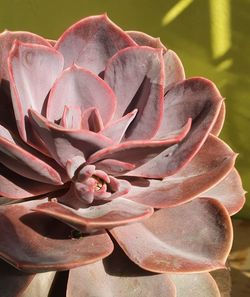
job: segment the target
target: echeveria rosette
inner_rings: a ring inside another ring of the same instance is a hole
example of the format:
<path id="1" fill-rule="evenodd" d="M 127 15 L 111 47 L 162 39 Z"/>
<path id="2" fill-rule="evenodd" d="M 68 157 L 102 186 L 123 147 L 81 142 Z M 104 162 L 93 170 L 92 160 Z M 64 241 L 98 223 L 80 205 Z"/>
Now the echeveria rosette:
<path id="1" fill-rule="evenodd" d="M 5 297 L 32 296 L 42 282 L 41 296 L 53 296 L 53 288 L 66 287 L 66 297 L 99 296 L 103 297 L 120 296 L 201 296 L 206 289 L 206 296 L 219 296 L 218 288 L 208 272 L 224 267 L 232 242 L 232 230 L 230 216 L 238 211 L 244 203 L 244 193 L 239 176 L 234 166 L 236 155 L 218 136 L 223 124 L 225 111 L 223 99 L 215 85 L 211 81 L 200 77 L 185 79 L 183 67 L 177 55 L 163 46 L 159 40 L 140 32 L 124 32 L 108 19 L 106 15 L 85 18 L 71 27 L 55 42 L 27 32 L 3 32 L 0 36 L 0 97 L 1 101 L 0 118 L 0 202 L 0 248 L 1 264 L 0 295 Z M 68 275 L 60 280 L 60 271 L 70 270 Z"/>

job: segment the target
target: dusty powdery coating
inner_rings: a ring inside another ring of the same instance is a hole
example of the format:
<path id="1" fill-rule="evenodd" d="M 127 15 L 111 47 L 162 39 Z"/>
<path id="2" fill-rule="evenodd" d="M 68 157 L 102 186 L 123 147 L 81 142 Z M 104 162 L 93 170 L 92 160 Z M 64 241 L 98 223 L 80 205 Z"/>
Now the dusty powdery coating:
<path id="1" fill-rule="evenodd" d="M 1 264 L 0 295 L 5 297 L 24 296 L 69 296 L 79 297 L 88 296 L 111 297 L 161 296 L 210 297 L 219 296 L 219 291 L 208 271 L 224 267 L 232 242 L 232 230 L 229 216 L 237 212 L 244 204 L 244 193 L 238 173 L 234 168 L 236 154 L 218 137 L 224 120 L 224 106 L 223 99 L 215 85 L 211 81 L 200 77 L 185 79 L 183 67 L 177 55 L 171 50 L 164 47 L 159 40 L 140 32 L 124 32 L 108 19 L 106 15 L 85 18 L 72 26 L 55 42 L 27 32 L 3 32 L 0 36 L 0 105 L 0 192 L 1 196 L 0 217 L 0 248 Z M 69 274 L 56 272 L 69 269 Z"/>

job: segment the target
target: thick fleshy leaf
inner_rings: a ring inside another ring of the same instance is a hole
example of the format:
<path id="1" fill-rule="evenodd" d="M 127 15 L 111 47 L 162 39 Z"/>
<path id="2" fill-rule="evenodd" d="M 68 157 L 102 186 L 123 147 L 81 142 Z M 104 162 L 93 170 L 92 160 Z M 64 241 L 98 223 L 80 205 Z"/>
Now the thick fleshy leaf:
<path id="1" fill-rule="evenodd" d="M 102 205 L 85 208 L 74 210 L 73 209 L 56 202 L 48 202 L 37 206 L 33 210 L 49 215 L 76 229 L 84 232 L 87 230 L 93 230 L 109 228 L 135 222 L 147 218 L 153 214 L 153 208 L 121 198 L 117 198 L 110 202 Z"/>
<path id="2" fill-rule="evenodd" d="M 96 151 L 97 151 L 111 145 L 112 141 L 106 137 L 100 134 L 85 130 L 67 129 L 55 124 L 53 124 L 44 117 L 32 110 L 29 111 L 32 126 L 37 133 L 46 144 L 49 151 L 53 157 L 57 162 L 63 166 L 66 166 L 67 161 L 78 156 L 82 157 L 86 159 L 90 155 Z"/>
<path id="3" fill-rule="evenodd" d="M 137 108 L 138 110 L 136 117 L 125 134 L 125 139 L 149 139 L 153 137 L 159 127 L 162 118 L 163 104 L 164 64 L 163 66 L 162 50 L 148 47 L 131 47 L 120 51 L 110 59 L 105 70 L 104 79 L 111 87 L 114 91 L 117 97 L 117 107 L 114 115 L 114 119 L 118 119 Z"/>
<path id="4" fill-rule="evenodd" d="M 22 272 L 11 266 L 2 260 L 0 262 L 0 296 L 5 297 L 16 297 L 23 296 L 22 293 L 31 282 L 35 275 L 33 274 L 29 274 Z"/>
<path id="5" fill-rule="evenodd" d="M 59 50 L 63 54 L 65 61 L 64 67 L 66 68 L 74 64 L 76 64 L 90 70 L 98 75 L 100 73 L 104 70 L 108 59 L 114 55 L 118 51 L 126 47 L 135 45 L 135 42 L 123 31 L 108 18 L 106 14 L 103 15 L 87 17 L 72 26 L 64 32 L 55 45 L 55 48 Z"/>
<path id="6" fill-rule="evenodd" d="M 133 176 L 144 176 L 145 173 L 150 172 L 152 175 L 157 174 L 162 177 L 168 176 L 174 174 L 192 159 L 204 143 L 217 118 L 222 102 L 221 95 L 213 83 L 203 78 L 192 78 L 179 83 L 167 92 L 164 102 L 164 111 L 163 120 L 155 139 L 165 137 L 185 124 L 188 118 L 192 118 L 192 125 L 189 133 L 181 143 L 164 151 L 156 157 L 146 164 L 132 171 Z"/>
<path id="7" fill-rule="evenodd" d="M 158 140 L 153 141 L 147 140 L 135 140 L 123 142 L 103 149 L 90 156 L 88 160 L 89 163 L 93 163 L 105 159 L 115 159 L 119 161 L 126 160 L 127 163 L 131 163 L 137 166 L 143 164 L 156 156 L 167 148 L 171 147 L 182 140 L 186 136 L 190 129 L 191 123 L 190 118 L 187 123 L 174 135 L 169 136 L 169 138 Z M 154 177 L 159 177 L 156 173 Z"/>
<path id="8" fill-rule="evenodd" d="M 82 113 L 80 107 L 76 106 L 77 107 L 73 107 L 65 105 L 64 108 L 63 114 L 60 123 L 60 125 L 68 129 L 81 129 L 81 119 Z"/>
<path id="9" fill-rule="evenodd" d="M 112 117 L 115 107 L 116 101 L 115 96 L 111 88 L 99 77 L 87 70 L 74 65 L 64 71 L 54 85 L 49 95 L 47 107 L 47 116 L 48 120 L 57 122 L 61 119 L 64 110 L 64 106 L 80 107 L 82 112 L 88 108 L 93 107 L 97 108 L 100 114 L 104 124 L 106 124 Z"/>
<path id="10" fill-rule="evenodd" d="M 102 130 L 101 133 L 102 134 L 109 138 L 113 140 L 114 143 L 120 143 L 126 131 L 130 124 L 134 119 L 136 115 L 138 110 L 136 108 L 135 110 L 127 114 L 121 118 L 115 121 L 113 121 Z"/>
<path id="11" fill-rule="evenodd" d="M 30 284 L 21 296 L 22 297 L 46 297 L 50 296 L 49 294 L 51 287 L 52 284 L 54 280 L 56 272 L 54 271 L 49 271 L 51 272 L 44 273 L 40 273 L 36 274 L 34 278 Z"/>
<path id="12" fill-rule="evenodd" d="M 226 112 L 225 102 L 223 102 L 221 106 L 221 108 L 219 114 L 213 127 L 211 131 L 211 133 L 217 136 L 219 135 L 223 127 L 224 122 L 225 118 Z"/>
<path id="13" fill-rule="evenodd" d="M 169 276 L 170 278 L 173 282 L 176 288 L 176 296 L 181 297 L 221 297 L 219 290 L 216 283 L 209 273 L 194 273 L 190 274 L 170 274 Z"/>
<path id="14" fill-rule="evenodd" d="M 135 277 L 120 277 L 107 274 L 105 267 L 102 262 L 96 262 L 96 263 L 70 270 L 67 291 L 67 297 L 72 297 L 70 296 L 79 297 L 87 296 L 104 297 L 150 297 L 154 296 L 161 297 L 175 297 L 175 289 L 172 283 L 166 275 L 151 275 Z M 98 286 L 97 282 L 98 279 Z"/>
<path id="15" fill-rule="evenodd" d="M 228 211 L 230 215 L 232 215 L 238 212 L 243 206 L 245 202 L 245 193 L 246 193 L 243 188 L 242 185 L 241 179 L 236 169 L 234 168 L 233 168 L 226 177 L 217 184 L 205 192 L 204 192 L 198 195 L 201 197 L 209 197 L 217 199 L 221 203 L 225 206 Z"/>
<path id="16" fill-rule="evenodd" d="M 0 162 L 7 167 L 13 171 L 27 178 L 45 183 L 57 185 L 61 185 L 62 181 L 60 176 L 58 172 L 46 162 L 40 159 L 28 151 L 19 146 L 5 133 L 5 136 L 9 138 L 7 138 L 0 136 Z M 0 126 L 2 132 L 4 128 Z"/>
<path id="17" fill-rule="evenodd" d="M 23 42 L 39 44 L 50 46 L 50 45 L 46 40 L 39 36 L 29 32 L 11 32 L 6 30 L 0 34 L 0 66 L 1 64 L 0 71 L 0 99 L 1 103 L 0 114 L 0 123 L 11 129 L 13 131 L 17 130 L 14 112 L 13 109 L 10 91 L 9 80 L 9 72 L 8 65 L 7 61 L 8 61 L 9 52 L 11 49 L 15 40 L 18 40 Z"/>
<path id="18" fill-rule="evenodd" d="M 103 122 L 102 118 L 98 109 L 94 107 L 86 109 L 82 114 L 81 124 L 81 128 L 83 129 L 86 129 L 97 133 L 101 130 L 103 129 Z"/>
<path id="19" fill-rule="evenodd" d="M 184 68 L 181 62 L 181 61 L 175 52 L 169 49 L 168 49 L 164 55 L 163 55 L 165 70 L 165 77 L 164 92 L 166 95 L 166 92 L 172 88 L 176 83 L 180 82 L 185 79 L 185 75 Z"/>
<path id="20" fill-rule="evenodd" d="M 155 48 L 162 48 L 166 50 L 165 46 L 161 43 L 160 38 L 155 38 L 143 32 L 137 31 L 126 31 L 127 34 L 140 46 L 147 46 Z"/>
<path id="21" fill-rule="evenodd" d="M 0 242 L 0 256 L 19 269 L 31 272 L 37 272 L 55 270 L 66 270 L 97 261 L 105 257 L 111 253 L 113 249 L 113 244 L 109 237 L 106 233 L 101 233 L 84 236 L 78 239 L 72 238 L 71 230 L 69 227 L 54 219 L 34 212 L 29 210 L 46 201 L 46 199 L 39 201 L 32 201 L 14 205 L 0 206 L 0 231 L 1 235 Z"/>
<path id="22" fill-rule="evenodd" d="M 135 167 L 136 166 L 131 163 L 120 161 L 113 159 L 106 159 L 95 163 L 96 168 L 105 172 L 110 175 L 117 176 L 117 175 L 120 176 L 129 171 L 135 168 Z"/>
<path id="23" fill-rule="evenodd" d="M 175 174 L 162 180 L 143 180 L 139 178 L 130 178 L 129 181 L 132 185 L 132 189 L 125 197 L 136 202 L 152 206 L 156 208 L 163 208 L 181 204 L 193 198 L 211 187 L 225 177 L 232 168 L 234 166 L 236 155 L 225 143 L 213 135 L 209 135 L 205 143 L 193 159 L 182 169 Z M 239 205 L 241 200 L 241 196 L 234 202 Z M 209 197 L 216 198 L 215 195 L 211 196 L 205 193 L 205 197 Z M 232 190 L 232 198 L 235 197 Z"/>
<path id="24" fill-rule="evenodd" d="M 136 223 L 130 226 L 116 227 L 110 231 L 122 248 L 132 261 L 144 269 L 156 272 L 199 272 L 212 270 L 224 267 L 226 259 L 229 253 L 232 242 L 232 229 L 229 215 L 219 202 L 213 199 L 198 198 L 190 202 L 173 208 L 162 209 L 156 212 L 143 223 Z"/>
<path id="25" fill-rule="evenodd" d="M 45 99 L 56 79 L 63 69 L 63 56 L 53 48 L 48 46 L 33 44 L 29 44 L 16 41 L 10 53 L 8 62 L 9 62 L 9 72 L 13 106 L 19 132 L 22 138 L 25 140 L 27 139 L 25 127 L 25 119 L 28 115 L 28 109 L 31 108 L 41 113 L 45 106 Z"/>
<path id="26" fill-rule="evenodd" d="M 32 197 L 58 190 L 60 187 L 54 185 L 42 183 L 26 178 L 10 170 L 6 167 L 0 164 L 0 196 L 7 197 L 13 199 L 21 199 L 29 197 Z"/>

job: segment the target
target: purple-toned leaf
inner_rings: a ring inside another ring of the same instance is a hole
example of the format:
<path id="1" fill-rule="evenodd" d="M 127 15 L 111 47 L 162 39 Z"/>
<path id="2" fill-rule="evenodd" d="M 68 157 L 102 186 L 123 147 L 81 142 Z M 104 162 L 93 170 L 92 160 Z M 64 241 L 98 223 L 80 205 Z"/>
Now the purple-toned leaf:
<path id="1" fill-rule="evenodd" d="M 134 41 L 123 31 L 116 25 L 105 15 L 87 17 L 72 26 L 65 31 L 56 43 L 55 48 L 63 54 L 65 61 L 64 67 L 67 68 L 74 64 L 76 64 L 90 70 L 97 75 L 104 70 L 108 59 L 114 55 L 118 51 L 129 46 L 136 45 Z"/>
<path id="2" fill-rule="evenodd" d="M 79 106 L 74 107 L 65 105 L 64 108 L 63 114 L 60 123 L 60 125 L 68 129 L 81 129 L 81 120 L 82 114 L 81 110 Z"/>
<path id="3" fill-rule="evenodd" d="M 236 155 L 223 141 L 212 135 L 210 135 L 200 150 L 192 160 L 182 169 L 175 174 L 162 180 L 150 180 L 142 182 L 141 178 L 130 178 L 129 181 L 132 185 L 132 189 L 125 197 L 136 202 L 152 206 L 156 208 L 161 208 L 170 207 L 181 204 L 199 195 L 223 179 L 230 171 L 234 166 Z M 236 204 L 241 202 L 238 199 Z M 211 197 L 216 198 L 213 194 Z M 209 194 L 204 196 L 209 197 Z"/>
<path id="4" fill-rule="evenodd" d="M 113 121 L 104 128 L 100 133 L 111 139 L 115 143 L 120 143 L 128 128 L 130 124 L 134 119 L 135 118 L 138 111 L 136 108 L 135 110 L 127 114 L 121 118 L 115 121 Z"/>
<path id="5" fill-rule="evenodd" d="M 125 134 L 125 139 L 149 139 L 154 136 L 158 129 L 162 118 L 163 104 L 164 64 L 163 66 L 162 50 L 145 47 L 136 46 L 138 47 L 131 47 L 120 51 L 110 59 L 105 70 L 104 79 L 111 87 L 114 91 L 117 97 L 117 107 L 114 116 L 114 120 L 118 119 L 137 108 L 138 110 L 136 117 Z"/>
<path id="6" fill-rule="evenodd" d="M 135 176 L 144 176 L 145 173 L 150 172 L 153 176 L 157 174 L 162 177 L 165 177 L 174 174 L 189 162 L 199 150 L 205 141 L 216 120 L 222 103 L 222 99 L 220 93 L 212 82 L 203 78 L 192 78 L 179 83 L 167 92 L 164 102 L 164 111 L 163 120 L 157 134 L 156 133 L 155 139 L 159 139 L 172 133 L 181 127 L 186 123 L 188 118 L 192 118 L 192 126 L 187 136 L 179 144 L 164 151 L 145 165 L 135 169 L 132 173 Z"/>
<path id="7" fill-rule="evenodd" d="M 41 183 L 24 177 L 19 174 L 17 174 L 1 164 L 0 165 L 0 196 L 7 197 L 13 199 L 20 199 L 37 196 L 43 194 L 58 190 L 60 187 L 50 184 Z"/>
<path id="8" fill-rule="evenodd" d="M 156 212 L 143 223 L 136 223 L 130 226 L 117 227 L 111 230 L 111 233 L 131 260 L 144 269 L 156 272 L 200 272 L 217 269 L 224 267 L 226 259 L 229 253 L 232 242 L 232 228 L 229 215 L 219 202 L 213 199 L 198 198 L 190 202 L 173 208 L 162 209 Z"/>
<path id="9" fill-rule="evenodd" d="M 100 114 L 98 109 L 94 107 L 93 107 L 86 109 L 82 114 L 81 123 L 81 127 L 82 129 L 86 129 L 97 133 L 101 130 L 103 129 L 103 122 Z"/>
<path id="10" fill-rule="evenodd" d="M 117 176 L 122 175 L 127 172 L 135 168 L 135 167 L 136 166 L 131 163 L 120 161 L 113 159 L 104 159 L 106 160 L 99 161 L 96 163 L 95 164 L 96 168 L 105 172 L 110 175 Z"/>
<path id="11" fill-rule="evenodd" d="M 190 118 L 187 123 L 178 131 L 174 131 L 177 133 L 174 135 L 172 135 L 165 139 L 151 141 L 149 140 L 135 140 L 123 142 L 101 150 L 90 156 L 87 163 L 94 163 L 101 160 L 108 159 L 115 159 L 119 161 L 126 160 L 127 163 L 131 163 L 137 166 L 143 164 L 156 156 L 167 148 L 171 147 L 182 140 L 186 136 L 189 131 L 191 124 Z M 151 176 L 149 171 L 148 173 L 145 173 L 145 176 Z M 156 173 L 153 177 L 159 177 Z"/>
<path id="12" fill-rule="evenodd" d="M 137 31 L 126 31 L 127 34 L 140 46 L 147 46 L 155 48 L 159 48 L 162 49 L 167 50 L 163 44 L 161 43 L 160 38 L 156 38 L 149 35 L 143 32 Z"/>
<path id="13" fill-rule="evenodd" d="M 61 185 L 62 181 L 60 176 L 58 172 L 48 164 L 34 155 L 29 152 L 16 144 L 15 143 L 10 136 L 10 134 L 0 132 L 0 134 L 5 136 L 9 138 L 7 138 L 0 136 L 0 162 L 11 170 L 27 178 L 45 183 L 57 185 Z M 1 132 L 5 129 L 0 126 Z"/>
<path id="14" fill-rule="evenodd" d="M 0 99 L 1 103 L 0 116 L 0 123 L 7 127 L 13 131 L 17 130 L 14 112 L 13 109 L 10 91 L 9 80 L 9 72 L 8 65 L 7 61 L 8 61 L 9 52 L 11 49 L 15 40 L 18 40 L 24 42 L 30 43 L 41 44 L 47 46 L 51 46 L 46 40 L 39 36 L 29 32 L 11 32 L 6 30 L 0 34 L 0 66 L 1 64 L 0 71 Z"/>
<path id="15" fill-rule="evenodd" d="M 211 131 L 211 133 L 217 136 L 219 135 L 223 127 L 224 122 L 225 118 L 226 112 L 225 102 L 223 102 L 221 106 L 219 114 L 213 127 Z"/>
<path id="16" fill-rule="evenodd" d="M 217 199 L 217 200 L 225 206 L 228 211 L 230 215 L 232 215 L 238 212 L 243 206 L 245 202 L 245 195 L 246 193 L 243 188 L 242 185 L 241 179 L 236 169 L 232 168 L 230 172 L 226 175 L 226 177 L 217 184 L 199 195 L 201 197 L 209 197 Z"/>
<path id="17" fill-rule="evenodd" d="M 56 161 L 63 166 L 66 166 L 67 161 L 77 156 L 83 157 L 85 159 L 94 152 L 111 145 L 112 141 L 106 137 L 100 134 L 85 130 L 67 129 L 61 126 L 54 124 L 50 122 L 44 117 L 39 114 L 33 110 L 30 110 L 29 114 L 32 126 L 41 138 L 47 145 L 48 150 Z"/>
<path id="18" fill-rule="evenodd" d="M 170 274 L 169 277 L 173 282 L 175 286 L 176 290 L 176 293 L 178 297 L 205 297 L 203 296 L 210 297 L 221 297 L 220 292 L 215 281 L 211 276 L 209 273 L 194 273 L 190 274 Z"/>
<path id="19" fill-rule="evenodd" d="M 111 253 L 113 249 L 113 244 L 109 237 L 106 233 L 101 233 L 89 235 L 85 235 L 78 239 L 72 238 L 71 229 L 67 226 L 56 220 L 50 217 L 39 214 L 29 210 L 46 201 L 46 199 L 39 201 L 33 201 L 22 203 L 16 205 L 0 206 L 0 233 L 2 234 L 0 240 L 0 251 L 1 257 L 19 269 L 29 272 L 38 272 L 54 270 L 65 270 L 94 262 L 99 260 L 105 257 Z"/>
<path id="20" fill-rule="evenodd" d="M 111 88 L 99 77 L 87 70 L 74 65 L 67 69 L 66 69 L 55 83 L 51 90 L 48 100 L 47 109 L 47 116 L 48 120 L 57 122 L 61 119 L 64 110 L 64 106 L 80 107 L 82 112 L 88 108 L 93 107 L 97 108 L 100 114 L 104 124 L 106 124 L 112 117 L 115 107 L 116 101 L 115 96 Z"/>
<path id="21" fill-rule="evenodd" d="M 180 82 L 185 79 L 185 75 L 184 68 L 181 62 L 181 61 L 175 52 L 169 49 L 164 53 L 163 57 L 165 69 L 165 79 L 164 90 L 164 94 L 166 94 L 168 90 L 170 90 L 176 83 Z"/>
<path id="22" fill-rule="evenodd" d="M 105 265 L 99 261 L 99 262 L 70 270 L 66 297 L 72 297 L 70 296 L 79 297 L 87 296 L 104 297 L 150 297 L 154 296 L 161 297 L 175 297 L 175 288 L 167 275 L 148 275 L 136 277 L 116 276 L 107 273 Z M 95 284 L 98 279 L 98 285 Z"/>
<path id="23" fill-rule="evenodd" d="M 10 85 L 11 89 L 13 106 L 20 136 L 25 140 L 27 139 L 25 128 L 25 119 L 28 115 L 28 109 L 31 108 L 41 113 L 44 108 L 45 99 L 51 88 L 54 82 L 61 72 L 63 68 L 63 56 L 53 48 L 48 46 L 24 43 L 16 41 L 10 53 L 8 62 L 9 66 Z"/>
<path id="24" fill-rule="evenodd" d="M 34 274 L 28 274 L 20 271 L 1 260 L 0 263 L 0 296 L 5 297 L 16 297 L 23 296 L 22 294 L 26 288 L 31 282 L 32 280 L 35 276 Z"/>
<path id="25" fill-rule="evenodd" d="M 113 228 L 113 227 L 131 223 L 147 218 L 153 214 L 153 208 L 121 198 L 117 198 L 110 202 L 102 205 L 85 208 L 74 210 L 73 209 L 56 202 L 48 202 L 37 206 L 32 210 L 40 212 L 53 217 L 74 228 L 81 231 L 86 232 L 86 230 L 95 230 L 109 228 Z"/>

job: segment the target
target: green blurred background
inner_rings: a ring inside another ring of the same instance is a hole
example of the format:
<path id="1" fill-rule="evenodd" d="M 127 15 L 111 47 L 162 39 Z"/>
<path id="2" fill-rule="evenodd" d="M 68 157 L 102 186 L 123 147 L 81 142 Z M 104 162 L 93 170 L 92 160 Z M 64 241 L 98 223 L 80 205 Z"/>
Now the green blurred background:
<path id="1" fill-rule="evenodd" d="M 226 121 L 223 129 L 222 136 L 239 155 L 236 165 L 243 179 L 244 188 L 250 192 L 250 150 L 249 146 L 250 140 L 250 102 L 249 98 L 250 88 L 250 41 L 249 34 L 250 20 L 249 16 L 250 8 L 250 0 L 244 0 L 128 0 L 124 1 L 114 0 L 74 0 L 70 1 L 50 0 L 0 0 L 0 31 L 5 29 L 12 30 L 23 30 L 30 31 L 55 40 L 69 26 L 76 21 L 86 16 L 107 12 L 109 17 L 122 28 L 126 30 L 139 30 L 160 38 L 165 45 L 178 53 L 185 67 L 187 77 L 194 76 L 204 76 L 214 81 L 226 99 L 227 112 Z M 244 218 L 250 218 L 250 199 L 241 212 L 236 216 Z"/>

